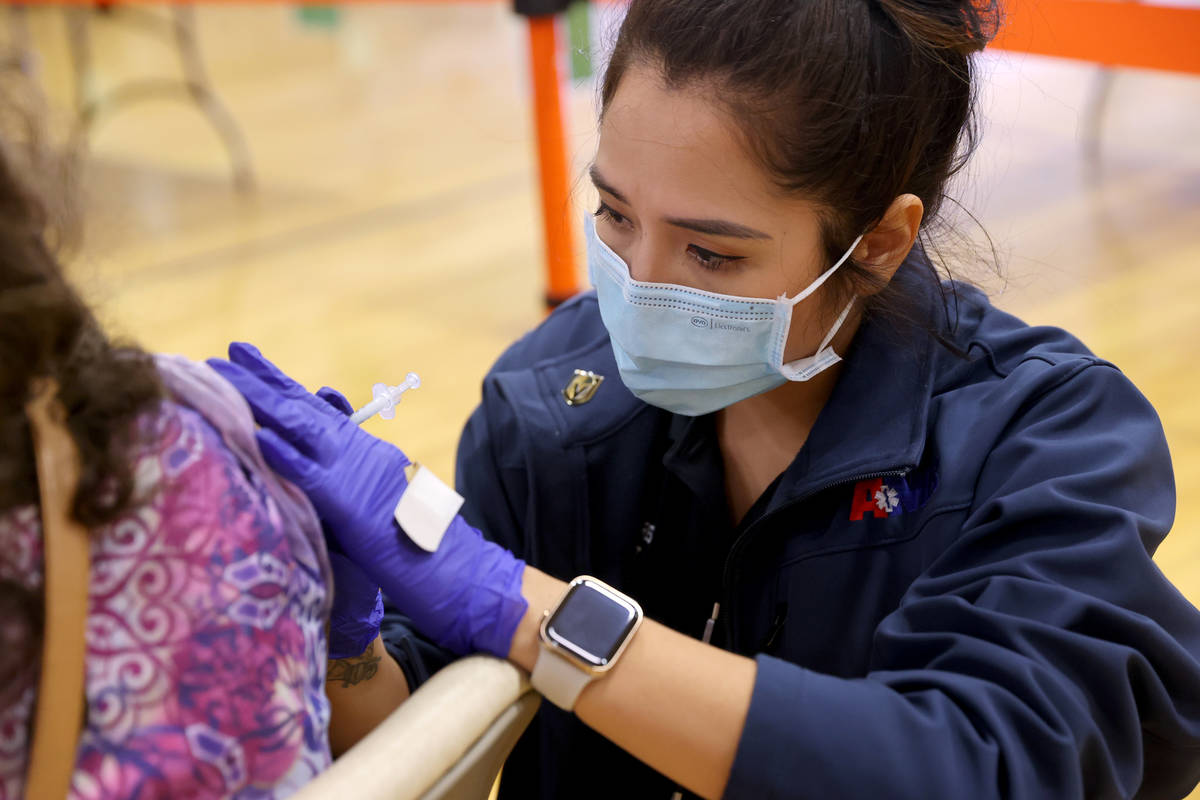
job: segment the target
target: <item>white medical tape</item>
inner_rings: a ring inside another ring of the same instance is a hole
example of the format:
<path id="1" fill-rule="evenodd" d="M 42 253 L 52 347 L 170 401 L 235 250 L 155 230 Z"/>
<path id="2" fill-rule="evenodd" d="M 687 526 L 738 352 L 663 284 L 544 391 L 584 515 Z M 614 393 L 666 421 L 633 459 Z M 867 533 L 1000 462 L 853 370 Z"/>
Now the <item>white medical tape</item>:
<path id="1" fill-rule="evenodd" d="M 396 506 L 394 516 L 396 521 L 409 538 L 420 547 L 429 552 L 436 551 L 446 531 L 464 502 L 464 498 L 444 483 L 428 469 L 418 464 L 412 477 Z"/>

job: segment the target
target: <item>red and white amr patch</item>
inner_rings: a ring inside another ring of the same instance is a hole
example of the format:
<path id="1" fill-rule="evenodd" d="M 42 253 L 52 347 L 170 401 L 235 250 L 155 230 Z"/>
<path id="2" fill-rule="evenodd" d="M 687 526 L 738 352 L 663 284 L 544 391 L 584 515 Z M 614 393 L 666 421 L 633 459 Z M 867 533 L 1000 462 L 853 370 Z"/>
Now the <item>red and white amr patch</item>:
<path id="1" fill-rule="evenodd" d="M 938 478 L 936 470 L 929 469 L 906 475 L 873 478 L 857 482 L 854 486 L 851 501 L 849 517 L 850 521 L 859 521 L 866 518 L 884 518 L 903 513 L 916 511 L 927 503 L 937 486 Z"/>

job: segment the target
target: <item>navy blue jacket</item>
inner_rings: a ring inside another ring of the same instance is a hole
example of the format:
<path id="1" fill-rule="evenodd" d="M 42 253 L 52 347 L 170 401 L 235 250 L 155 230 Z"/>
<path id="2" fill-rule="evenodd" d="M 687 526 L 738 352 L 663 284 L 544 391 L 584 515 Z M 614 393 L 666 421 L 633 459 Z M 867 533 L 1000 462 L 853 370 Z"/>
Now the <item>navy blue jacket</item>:
<path id="1" fill-rule="evenodd" d="M 504 354 L 484 381 L 482 402 L 465 429 L 459 451 L 457 482 L 471 523 L 536 566 L 562 579 L 592 573 L 638 598 L 650 616 L 696 637 L 716 600 L 722 608 L 714 644 L 757 658 L 757 680 L 726 794 L 730 798 L 1181 798 L 1200 780 L 1200 614 L 1163 576 L 1150 557 L 1173 523 L 1175 500 L 1170 458 L 1159 420 L 1149 403 L 1120 372 L 1060 329 L 1030 327 L 960 286 L 942 334 L 960 354 L 928 337 L 867 320 L 856 336 L 833 394 L 800 453 L 737 527 L 729 522 L 711 418 L 681 418 L 639 402 L 622 385 L 593 294 L 564 305 Z M 672 785 L 571 717 L 546 704 L 505 768 L 505 797 L 670 797 Z M 560 394 L 576 369 L 594 370 L 607 378 L 589 403 L 568 407 Z"/>

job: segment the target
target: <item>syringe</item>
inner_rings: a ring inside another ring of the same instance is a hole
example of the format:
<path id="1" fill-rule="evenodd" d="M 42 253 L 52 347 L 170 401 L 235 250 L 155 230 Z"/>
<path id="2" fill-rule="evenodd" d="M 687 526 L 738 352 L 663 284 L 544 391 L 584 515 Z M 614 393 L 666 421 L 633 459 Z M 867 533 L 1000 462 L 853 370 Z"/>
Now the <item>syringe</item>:
<path id="1" fill-rule="evenodd" d="M 402 395 L 410 389 L 414 389 L 420 387 L 420 377 L 415 373 L 409 372 L 401 384 L 394 386 L 389 386 L 384 383 L 377 383 L 372 388 L 374 399 L 351 415 L 350 420 L 355 424 L 361 424 L 378 413 L 383 419 L 392 419 L 395 414 L 395 406 L 400 400 Z"/>

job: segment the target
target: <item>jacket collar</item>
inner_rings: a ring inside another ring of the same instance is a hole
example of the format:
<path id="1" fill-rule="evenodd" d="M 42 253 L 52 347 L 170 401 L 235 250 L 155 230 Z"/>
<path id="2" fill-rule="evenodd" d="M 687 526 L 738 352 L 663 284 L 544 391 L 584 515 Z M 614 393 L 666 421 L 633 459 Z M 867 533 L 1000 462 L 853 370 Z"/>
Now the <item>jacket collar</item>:
<path id="1" fill-rule="evenodd" d="M 784 473 L 772 506 L 787 503 L 830 486 L 881 474 L 909 472 L 917 466 L 924 450 L 933 383 L 936 341 L 924 332 L 898 331 L 895 326 L 877 319 L 864 319 L 845 358 L 842 374 L 801 450 Z"/>

